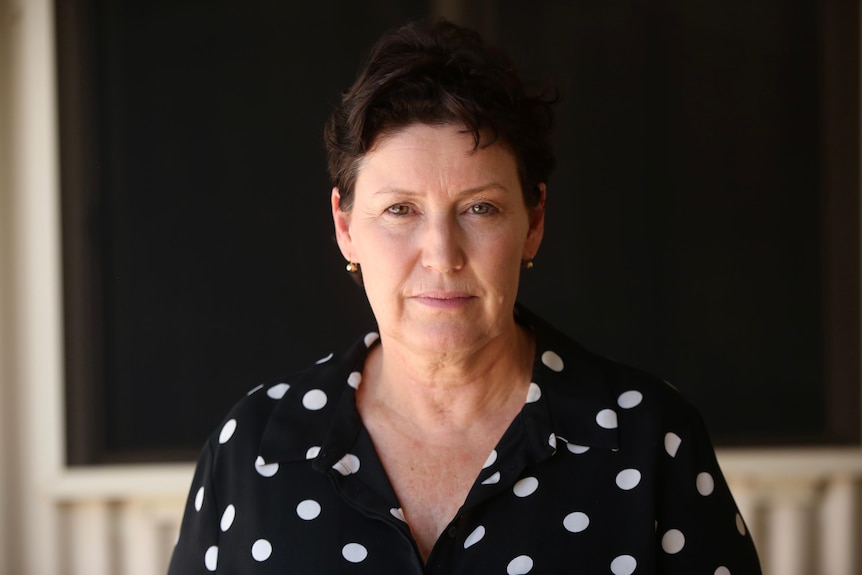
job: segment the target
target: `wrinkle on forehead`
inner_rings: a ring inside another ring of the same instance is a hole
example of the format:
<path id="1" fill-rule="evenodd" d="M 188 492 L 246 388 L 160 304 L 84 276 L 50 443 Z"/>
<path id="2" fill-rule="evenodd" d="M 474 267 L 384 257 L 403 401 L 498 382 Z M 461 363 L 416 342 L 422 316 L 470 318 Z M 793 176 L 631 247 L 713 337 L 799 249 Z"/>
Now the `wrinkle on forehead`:
<path id="1" fill-rule="evenodd" d="M 510 177 L 514 177 L 514 185 L 521 187 L 516 161 L 508 148 L 495 144 L 486 148 L 475 149 L 470 134 L 452 125 L 439 126 L 416 124 L 391 133 L 375 145 L 374 149 L 364 156 L 359 167 L 357 181 L 372 174 L 367 170 L 372 170 L 383 184 L 381 190 L 397 189 L 408 193 L 423 191 L 402 186 L 403 181 L 422 181 L 433 188 L 455 194 L 471 191 L 475 192 L 496 187 L 508 191 L 512 185 L 503 185 Z M 387 156 L 384 161 L 380 156 Z"/>

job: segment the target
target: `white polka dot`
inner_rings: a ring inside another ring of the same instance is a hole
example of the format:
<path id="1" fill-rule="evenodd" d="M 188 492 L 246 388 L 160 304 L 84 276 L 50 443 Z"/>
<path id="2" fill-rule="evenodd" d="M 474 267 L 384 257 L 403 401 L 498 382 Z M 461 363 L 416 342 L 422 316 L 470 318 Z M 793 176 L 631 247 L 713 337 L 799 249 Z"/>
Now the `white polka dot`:
<path id="1" fill-rule="evenodd" d="M 273 399 L 277 400 L 282 398 L 290 387 L 288 383 L 280 383 L 273 386 L 267 390 L 267 396 Z"/>
<path id="2" fill-rule="evenodd" d="M 488 468 L 496 462 L 498 455 L 496 451 L 497 450 L 492 450 L 482 467 L 484 469 Z"/>
<path id="3" fill-rule="evenodd" d="M 682 441 L 680 437 L 676 433 L 670 432 L 665 435 L 664 442 L 665 450 L 671 457 L 675 457 L 677 453 Z"/>
<path id="4" fill-rule="evenodd" d="M 596 417 L 596 420 L 599 426 L 606 429 L 614 429 L 618 427 L 617 415 L 615 411 L 610 409 L 604 409 L 599 412 Z"/>
<path id="5" fill-rule="evenodd" d="M 583 532 L 589 525 L 589 518 L 584 512 L 574 512 L 569 514 L 564 518 L 563 523 L 565 529 L 573 533 Z"/>
<path id="6" fill-rule="evenodd" d="M 329 353 L 328 355 L 319 359 L 315 362 L 318 365 L 325 363 L 332 359 L 334 355 L 333 353 Z"/>
<path id="7" fill-rule="evenodd" d="M 744 521 L 742 517 L 738 512 L 736 515 L 736 522 L 737 530 L 738 530 L 740 534 L 744 536 L 746 533 L 746 529 Z"/>
<path id="8" fill-rule="evenodd" d="M 539 483 L 535 477 L 527 477 L 518 481 L 513 487 L 514 494 L 518 497 L 526 497 L 534 493 L 538 487 Z"/>
<path id="9" fill-rule="evenodd" d="M 206 569 L 209 571 L 213 572 L 217 569 L 218 553 L 218 546 L 210 546 L 205 553 L 204 561 Z"/>
<path id="10" fill-rule="evenodd" d="M 522 555 L 515 558 L 508 564 L 507 569 L 508 575 L 524 575 L 530 572 L 533 566 L 533 560 L 528 556 Z"/>
<path id="11" fill-rule="evenodd" d="M 338 472 L 345 476 L 358 472 L 360 468 L 360 460 L 354 454 L 347 454 L 332 466 Z"/>
<path id="12" fill-rule="evenodd" d="M 664 534 L 661 541 L 662 549 L 669 554 L 675 554 L 681 551 L 685 544 L 685 538 L 682 532 L 676 529 L 671 529 Z"/>
<path id="13" fill-rule="evenodd" d="M 378 340 L 380 336 L 377 332 L 369 332 L 364 338 L 364 343 L 367 348 L 369 348 Z"/>
<path id="14" fill-rule="evenodd" d="M 259 562 L 266 561 L 272 555 L 272 545 L 265 539 L 258 539 L 253 543 L 251 552 L 254 559 Z"/>
<path id="15" fill-rule="evenodd" d="M 308 449 L 306 453 L 306 459 L 310 460 L 316 458 L 320 452 L 321 448 L 320 446 L 313 446 Z"/>
<path id="16" fill-rule="evenodd" d="M 620 395 L 617 402 L 619 406 L 624 409 L 630 409 L 636 407 L 642 402 L 643 396 L 639 391 L 631 390 Z"/>
<path id="17" fill-rule="evenodd" d="M 236 511 L 235 506 L 231 504 L 226 507 L 221 518 L 220 523 L 220 528 L 222 532 L 226 532 L 232 525 L 234 521 L 236 515 Z"/>
<path id="18" fill-rule="evenodd" d="M 367 556 L 367 550 L 363 545 L 356 543 L 349 543 L 342 548 L 342 556 L 348 561 L 352 563 L 359 563 L 365 560 Z"/>
<path id="19" fill-rule="evenodd" d="M 610 566 L 611 570 L 614 575 L 631 575 L 635 570 L 637 566 L 637 562 L 634 557 L 627 555 L 622 555 L 617 557 L 612 561 Z"/>
<path id="20" fill-rule="evenodd" d="M 541 390 L 539 386 L 535 383 L 531 382 L 529 387 L 527 396 L 526 401 L 527 404 L 536 402 L 540 399 L 541 395 Z"/>
<path id="21" fill-rule="evenodd" d="M 483 485 L 490 485 L 498 483 L 500 480 L 501 476 L 500 472 L 495 472 L 495 473 L 483 481 L 482 482 Z"/>
<path id="22" fill-rule="evenodd" d="M 203 486 L 198 489 L 195 497 L 194 504 L 195 510 L 199 512 L 201 509 L 204 501 L 205 491 Z"/>
<path id="23" fill-rule="evenodd" d="M 541 359 L 542 363 L 552 370 L 557 372 L 561 372 L 564 367 L 564 363 L 562 359 L 559 355 L 552 351 L 546 351 L 542 354 Z"/>
<path id="24" fill-rule="evenodd" d="M 556 450 L 557 446 L 557 437 L 556 435 L 552 433 L 549 437 L 548 442 L 549 446 Z"/>
<path id="25" fill-rule="evenodd" d="M 253 388 L 247 392 L 247 396 L 253 395 L 255 393 L 264 387 L 263 383 Z"/>
<path id="26" fill-rule="evenodd" d="M 571 452 L 575 454 L 581 454 L 585 453 L 591 449 L 587 446 L 584 446 L 571 443 L 567 443 L 567 449 Z"/>
<path id="27" fill-rule="evenodd" d="M 727 567 L 721 566 L 715 570 L 714 575 L 731 575 L 730 571 Z"/>
<path id="28" fill-rule="evenodd" d="M 271 477 L 275 475 L 278 471 L 279 467 L 278 463 L 267 464 L 262 457 L 258 456 L 255 462 L 255 468 L 258 474 L 264 477 Z"/>
<path id="29" fill-rule="evenodd" d="M 635 469 L 625 469 L 617 474 L 616 479 L 616 483 L 619 488 L 625 490 L 630 490 L 636 487 L 639 483 L 641 479 L 641 472 Z"/>
<path id="30" fill-rule="evenodd" d="M 350 373 L 347 380 L 348 385 L 353 389 L 357 389 L 362 379 L 361 372 L 355 371 Z"/>
<path id="31" fill-rule="evenodd" d="M 237 422 L 235 419 L 231 419 L 226 422 L 220 432 L 218 440 L 220 444 L 224 444 L 231 439 L 237 427 Z"/>
<path id="32" fill-rule="evenodd" d="M 327 402 L 327 396 L 321 389 L 314 389 L 305 393 L 302 400 L 302 403 L 305 408 L 309 410 L 318 410 L 324 407 Z"/>
<path id="33" fill-rule="evenodd" d="M 464 548 L 466 549 L 472 546 L 482 540 L 484 536 L 486 531 L 484 526 L 480 525 L 469 534 L 464 543 Z"/>
<path id="34" fill-rule="evenodd" d="M 317 501 L 309 499 L 300 502 L 296 508 L 297 515 L 302 519 L 307 521 L 312 520 L 318 517 L 321 511 L 321 506 Z"/>
<path id="35" fill-rule="evenodd" d="M 708 496 L 714 492 L 714 480 L 711 474 L 705 472 L 697 474 L 696 483 L 697 491 L 703 496 Z"/>
<path id="36" fill-rule="evenodd" d="M 406 523 L 406 520 L 404 516 L 403 511 L 401 508 L 391 508 L 390 510 L 390 514 L 397 519 L 401 521 Z"/>

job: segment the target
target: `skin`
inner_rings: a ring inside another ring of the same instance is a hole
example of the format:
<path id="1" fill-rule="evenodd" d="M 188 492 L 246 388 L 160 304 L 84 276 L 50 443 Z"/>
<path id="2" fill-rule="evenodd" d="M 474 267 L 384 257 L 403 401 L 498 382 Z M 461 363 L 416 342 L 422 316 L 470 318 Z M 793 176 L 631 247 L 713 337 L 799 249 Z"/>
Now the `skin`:
<path id="1" fill-rule="evenodd" d="M 357 394 L 357 407 L 377 449 L 423 558 L 427 560 L 435 541 L 458 510 L 491 450 L 525 402 L 535 348 L 531 334 L 516 324 L 512 314 L 518 287 L 522 259 L 534 258 L 543 235 L 545 188 L 542 184 L 540 205 L 529 210 L 525 205 L 515 159 L 506 147 L 499 143 L 473 152 L 473 138 L 455 125 L 431 126 L 417 123 L 380 139 L 360 164 L 351 210 L 341 210 L 339 190 L 333 188 L 331 202 L 338 244 L 346 260 L 360 263 L 367 296 L 378 323 L 382 343 L 369 354 Z"/>

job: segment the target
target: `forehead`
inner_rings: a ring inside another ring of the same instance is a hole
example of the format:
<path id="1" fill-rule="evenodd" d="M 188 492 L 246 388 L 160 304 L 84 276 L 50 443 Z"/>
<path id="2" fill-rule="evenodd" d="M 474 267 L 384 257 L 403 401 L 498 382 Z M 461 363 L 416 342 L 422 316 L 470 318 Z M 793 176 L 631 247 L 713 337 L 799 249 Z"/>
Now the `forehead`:
<path id="1" fill-rule="evenodd" d="M 472 134 L 459 125 L 449 124 L 440 125 L 414 124 L 379 137 L 372 148 L 363 158 L 358 167 L 357 185 L 363 180 L 375 179 L 422 178 L 469 180 L 507 180 L 518 177 L 516 162 L 508 147 L 499 142 L 476 148 Z"/>

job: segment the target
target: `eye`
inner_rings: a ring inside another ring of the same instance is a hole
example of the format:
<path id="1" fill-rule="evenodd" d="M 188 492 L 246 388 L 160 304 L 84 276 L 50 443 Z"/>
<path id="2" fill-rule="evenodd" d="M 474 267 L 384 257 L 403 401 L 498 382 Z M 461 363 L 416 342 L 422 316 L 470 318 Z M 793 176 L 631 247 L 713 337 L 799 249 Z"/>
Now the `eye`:
<path id="1" fill-rule="evenodd" d="M 494 210 L 493 206 L 487 203 L 478 203 L 471 205 L 468 209 L 469 213 L 476 215 L 485 215 L 490 214 Z"/>
<path id="2" fill-rule="evenodd" d="M 409 214 L 411 210 L 409 206 L 404 204 L 396 204 L 387 208 L 387 212 L 392 215 L 400 216 Z"/>

